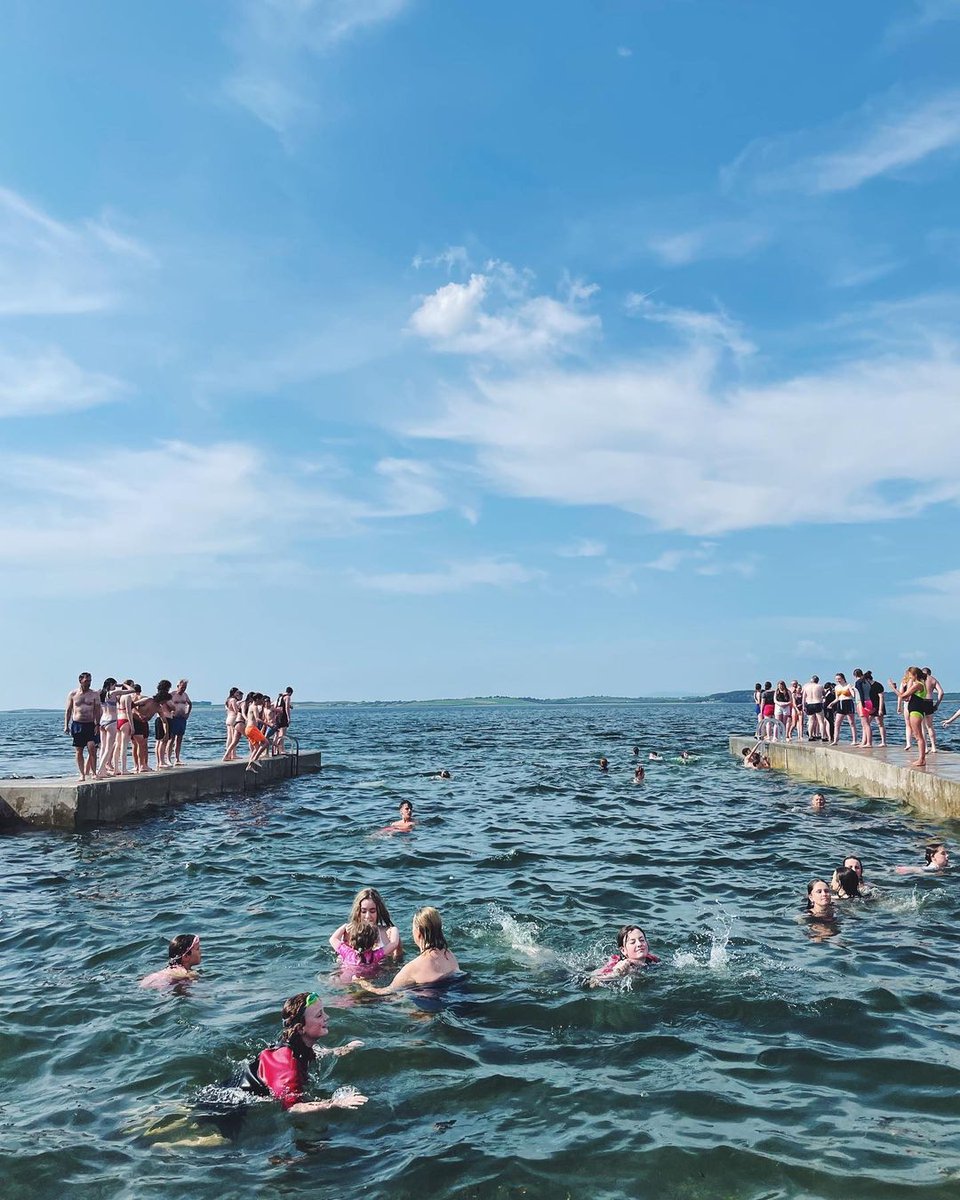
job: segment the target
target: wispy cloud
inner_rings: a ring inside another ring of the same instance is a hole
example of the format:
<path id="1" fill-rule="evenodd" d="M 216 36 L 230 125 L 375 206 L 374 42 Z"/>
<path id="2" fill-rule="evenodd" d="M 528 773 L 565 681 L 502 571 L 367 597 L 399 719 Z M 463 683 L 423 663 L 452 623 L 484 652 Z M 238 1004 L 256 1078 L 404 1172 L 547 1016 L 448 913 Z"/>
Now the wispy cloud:
<path id="1" fill-rule="evenodd" d="M 4 535 L 0 542 L 0 563 L 10 576 L 24 571 L 33 581 L 42 567 L 47 591 L 56 592 L 74 584 L 76 568 L 83 566 L 86 580 L 101 593 L 120 592 L 156 578 L 156 545 L 164 544 L 164 576 L 169 580 L 190 576 L 200 565 L 209 579 L 238 562 L 272 561 L 286 549 L 322 537 L 345 537 L 369 524 L 436 511 L 446 503 L 433 468 L 409 459 L 383 458 L 359 480 L 351 471 L 321 471 L 285 458 L 283 468 L 257 447 L 238 442 L 199 446 L 181 442 L 168 442 L 142 449 L 121 447 L 87 452 L 81 460 L 74 455 L 1 453 L 0 466 L 10 497 L 4 512 Z M 283 522 L 237 521 L 238 496 L 268 496 Z M 166 492 L 184 497 L 190 514 L 175 538 L 169 538 L 169 507 L 155 502 L 159 482 Z"/>
<path id="2" fill-rule="evenodd" d="M 898 174 L 936 155 L 954 149 L 960 142 L 960 90 L 953 89 L 922 98 L 906 98 L 900 93 L 887 94 L 829 126 L 779 139 L 763 139 L 749 145 L 721 175 L 727 189 L 745 184 L 761 191 L 795 191 L 815 196 L 850 191 L 880 177 Z"/>
<path id="3" fill-rule="evenodd" d="M 409 320 L 409 331 L 427 341 L 436 351 L 510 361 L 537 359 L 569 353 L 601 327 L 599 317 L 582 312 L 582 305 L 596 289 L 579 281 L 565 281 L 566 296 L 559 298 L 533 293 L 531 273 L 518 271 L 509 264 L 491 260 L 482 273 L 473 273 L 465 283 L 450 282 L 423 298 Z"/>
<path id="4" fill-rule="evenodd" d="M 116 229 L 108 220 L 90 218 L 74 224 L 63 223 L 12 189 L 0 187 L 0 316 L 49 316 L 97 312 L 115 307 L 126 286 L 156 261 L 152 252 L 137 239 Z"/>
<path id="5" fill-rule="evenodd" d="M 752 577 L 756 571 L 757 562 L 755 555 L 737 559 L 725 559 L 717 553 L 718 547 L 716 542 L 704 542 L 698 545 L 686 549 L 674 548 L 665 550 L 654 559 L 641 565 L 648 569 L 666 572 L 675 572 L 682 566 L 688 567 L 693 573 L 703 576 L 712 576 L 724 574 L 735 574 L 744 577 Z"/>
<path id="6" fill-rule="evenodd" d="M 960 0 L 914 0 L 908 11 L 893 21 L 886 31 L 885 40 L 888 46 L 893 47 L 912 37 L 920 36 L 942 22 L 960 20 Z"/>
<path id="7" fill-rule="evenodd" d="M 0 350 L 0 418 L 26 416 L 33 417 L 87 409 L 118 399 L 126 389 L 121 381 L 108 375 L 86 370 L 74 362 L 55 346 L 43 349 L 26 351 L 19 356 Z"/>
<path id="8" fill-rule="evenodd" d="M 744 257 L 768 244 L 772 236 L 768 219 L 749 219 L 711 222 L 669 232 L 660 232 L 649 236 L 647 240 L 648 249 L 664 265 L 674 267 L 684 266 L 707 259 Z"/>
<path id="9" fill-rule="evenodd" d="M 911 341 L 872 342 L 865 334 L 853 354 L 823 369 L 785 375 L 769 382 L 725 383 L 716 348 L 703 343 L 595 369 L 522 369 L 498 378 L 482 376 L 443 397 L 438 415 L 407 430 L 413 435 L 462 443 L 473 448 L 477 467 L 493 490 L 565 504 L 608 505 L 645 516 L 654 526 L 700 536 L 756 527 L 842 521 L 878 521 L 916 514 L 932 504 L 960 501 L 955 465 L 960 452 L 960 345 L 945 332 L 925 337 L 922 322 Z M 803 487 L 796 485 L 798 464 L 802 464 Z"/>
<path id="10" fill-rule="evenodd" d="M 226 95 L 282 137 L 317 108 L 310 67 L 351 38 L 397 18 L 410 4 L 410 0 L 243 0 L 238 27 L 227 36 L 237 55 L 237 68 L 224 84 Z"/>
<path id="11" fill-rule="evenodd" d="M 569 558 L 591 558 L 604 556 L 607 550 L 605 543 L 592 539 L 580 539 L 568 545 L 559 548 L 557 552 L 559 556 Z"/>
<path id="12" fill-rule="evenodd" d="M 397 594 L 430 595 L 460 592 L 478 587 L 502 587 L 526 584 L 540 578 L 543 573 L 526 568 L 515 562 L 492 558 L 486 558 L 468 562 L 450 563 L 435 571 L 419 572 L 400 572 L 373 574 L 354 572 L 353 577 L 360 586 L 374 590 Z"/>
<path id="13" fill-rule="evenodd" d="M 632 293 L 627 296 L 625 306 L 627 311 L 649 321 L 666 325 L 682 335 L 695 341 L 715 341 L 727 347 L 736 355 L 746 355 L 754 353 L 756 348 L 745 336 L 741 325 L 730 317 L 720 308 L 713 312 L 705 312 L 674 306 L 651 300 L 649 295 Z"/>

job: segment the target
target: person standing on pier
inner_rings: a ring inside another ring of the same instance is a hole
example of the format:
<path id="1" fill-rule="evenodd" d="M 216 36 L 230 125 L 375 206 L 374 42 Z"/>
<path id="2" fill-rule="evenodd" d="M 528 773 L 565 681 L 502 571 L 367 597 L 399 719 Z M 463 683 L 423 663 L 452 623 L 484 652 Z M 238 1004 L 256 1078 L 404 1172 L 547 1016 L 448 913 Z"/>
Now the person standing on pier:
<path id="1" fill-rule="evenodd" d="M 924 717 L 923 728 L 929 744 L 929 753 L 937 753 L 936 737 L 933 720 L 933 713 L 939 708 L 944 696 L 944 690 L 938 679 L 934 675 L 931 667 L 927 666 L 922 668 L 926 676 L 927 711 Z"/>
<path id="2" fill-rule="evenodd" d="M 78 677 L 79 686 L 68 694 L 64 718 L 64 732 L 72 735 L 78 774 L 81 781 L 88 777 L 95 778 L 97 768 L 97 727 L 101 714 L 101 704 L 99 694 L 91 689 L 92 675 L 88 672 L 82 672 Z M 84 764 L 84 752 L 86 752 L 86 768 Z"/>
<path id="3" fill-rule="evenodd" d="M 181 679 L 172 693 L 170 699 L 172 714 L 169 721 L 169 733 L 168 757 L 170 746 L 173 750 L 173 766 L 182 766 L 181 756 L 182 744 L 186 728 L 186 724 L 192 710 L 192 702 L 186 691 L 189 680 Z"/>
<path id="4" fill-rule="evenodd" d="M 904 705 L 908 727 L 908 735 L 912 735 L 917 744 L 917 758 L 909 765 L 919 768 L 925 766 L 926 752 L 926 744 L 923 727 L 923 719 L 927 712 L 926 676 L 920 668 L 912 666 L 907 668 L 899 689 L 893 679 L 888 680 L 890 687 L 896 692 L 898 703 Z"/>
<path id="5" fill-rule="evenodd" d="M 823 708 L 824 692 L 817 675 L 812 675 L 810 681 L 803 686 L 802 691 L 803 708 L 807 716 L 807 741 L 823 740 L 824 734 Z"/>

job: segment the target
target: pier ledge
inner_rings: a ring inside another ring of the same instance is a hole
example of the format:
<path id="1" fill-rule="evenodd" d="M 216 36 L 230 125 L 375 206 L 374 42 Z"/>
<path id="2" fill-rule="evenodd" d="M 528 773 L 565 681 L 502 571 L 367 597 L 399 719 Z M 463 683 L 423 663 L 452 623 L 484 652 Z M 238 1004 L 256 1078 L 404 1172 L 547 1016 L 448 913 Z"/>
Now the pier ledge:
<path id="1" fill-rule="evenodd" d="M 245 761 L 226 762 L 218 761 L 191 763 L 180 767 L 82 782 L 75 777 L 0 779 L 0 824 L 24 823 L 38 827 L 75 829 L 85 825 L 114 823 L 141 813 L 227 793 L 249 793 L 304 773 L 321 770 L 321 751 L 300 751 L 261 759 L 258 771 L 246 771 Z"/>
<path id="2" fill-rule="evenodd" d="M 915 751 L 905 751 L 902 744 L 896 746 L 860 748 L 847 743 L 795 742 L 770 741 L 761 743 L 772 767 L 818 784 L 904 802 L 927 815 L 938 817 L 960 817 L 960 754 L 942 750 L 928 756 L 925 768 L 910 767 Z M 756 738 L 732 735 L 728 738 L 730 753 L 740 758 L 743 748 L 752 749 L 757 745 Z"/>

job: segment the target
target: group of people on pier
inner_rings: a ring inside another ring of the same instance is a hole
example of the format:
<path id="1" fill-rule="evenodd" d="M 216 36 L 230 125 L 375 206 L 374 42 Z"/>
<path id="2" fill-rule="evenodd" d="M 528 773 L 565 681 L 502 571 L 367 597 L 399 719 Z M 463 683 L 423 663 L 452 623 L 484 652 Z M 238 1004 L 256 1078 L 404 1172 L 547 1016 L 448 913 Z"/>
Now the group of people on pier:
<path id="1" fill-rule="evenodd" d="M 72 737 L 78 775 L 81 781 L 129 774 L 128 755 L 132 755 L 132 772 L 139 773 L 150 772 L 148 744 L 150 720 L 154 718 L 155 766 L 157 770 L 182 766 L 182 744 L 193 705 L 187 692 L 188 680 L 182 678 L 173 689 L 170 680 L 160 679 L 153 696 L 143 697 L 141 685 L 129 678 L 120 683 L 112 675 L 105 678 L 99 691 L 92 688 L 92 675 L 88 672 L 80 672 L 77 686 L 68 694 L 64 714 L 64 732 Z"/>
<path id="2" fill-rule="evenodd" d="M 844 726 L 848 726 L 851 744 L 862 747 L 887 744 L 886 715 L 886 691 L 881 680 L 875 679 L 872 671 L 856 668 L 849 683 L 844 672 L 836 672 L 834 680 L 823 680 L 815 674 L 802 686 L 796 678 L 788 685 L 784 679 L 755 685 L 754 698 L 757 721 L 757 737 L 761 740 L 805 740 L 839 744 Z M 928 753 L 937 753 L 936 736 L 933 717 L 944 697 L 944 689 L 930 667 L 909 666 L 899 684 L 890 677 L 888 685 L 896 700 L 896 713 L 903 717 L 906 749 L 916 746 L 916 759 L 911 765 L 922 768 Z M 959 711 L 942 723 L 948 725 L 960 716 Z M 858 737 L 857 720 L 861 724 Z M 878 739 L 874 743 L 874 728 Z"/>
<path id="3" fill-rule="evenodd" d="M 285 753 L 285 738 L 291 722 L 293 688 L 288 686 L 273 701 L 269 695 L 251 691 L 244 695 L 239 687 L 231 687 L 225 702 L 226 744 L 222 762 L 238 760 L 238 749 L 241 739 L 245 737 L 248 745 L 247 771 L 256 771 L 258 762 L 268 753 L 279 755 Z"/>

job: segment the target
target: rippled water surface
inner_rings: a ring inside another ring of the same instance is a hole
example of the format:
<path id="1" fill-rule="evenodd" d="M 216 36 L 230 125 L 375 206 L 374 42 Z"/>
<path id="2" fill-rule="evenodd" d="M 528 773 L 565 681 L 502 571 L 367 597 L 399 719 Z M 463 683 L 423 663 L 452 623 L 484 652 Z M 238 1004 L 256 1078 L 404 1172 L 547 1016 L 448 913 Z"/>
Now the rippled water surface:
<path id="1" fill-rule="evenodd" d="M 886 802 L 833 791 L 825 814 L 809 810 L 810 786 L 735 766 L 724 739 L 753 723 L 744 709 L 716 705 L 296 709 L 295 728 L 305 746 L 324 749 L 324 771 L 246 797 L 215 798 L 116 827 L 71 834 L 29 831 L 0 836 L 0 934 L 4 986 L 0 995 L 0 1167 L 3 1197 L 412 1197 L 943 1198 L 960 1196 L 959 909 L 955 876 L 896 877 L 893 864 L 920 861 L 923 840 L 958 833 Z M 352 1083 L 371 1097 L 363 1109 L 291 1118 L 269 1103 L 254 1104 L 230 1139 L 196 1120 L 200 1089 L 229 1081 L 240 1062 L 277 1037 L 282 998 L 305 988 L 323 992 L 330 1016 L 329 1045 L 360 1037 L 363 1049 L 317 1067 L 315 1095 Z M 440 1001 L 360 997 L 335 976 L 327 940 L 363 884 L 381 889 L 409 947 L 410 916 L 423 903 L 437 904 L 466 977 Z M 40 774 L 71 765 L 58 714 L 2 714 L 2 773 Z M 853 851 L 862 857 L 877 898 L 846 905 L 835 928 L 812 927 L 800 918 L 806 883 Z M 582 977 L 610 953 L 618 925 L 640 922 L 662 963 L 631 983 L 588 991 Z M 182 996 L 139 991 L 138 978 L 163 964 L 167 939 L 185 930 L 203 935 L 203 976 Z M 189 724 L 192 754 L 209 757 L 220 732 L 219 713 L 198 710 Z M 419 823 L 413 834 L 376 837 L 403 798 L 413 799 Z M 665 753 L 635 787 L 631 746 Z M 700 755 L 688 766 L 676 761 L 683 747 Z"/>

